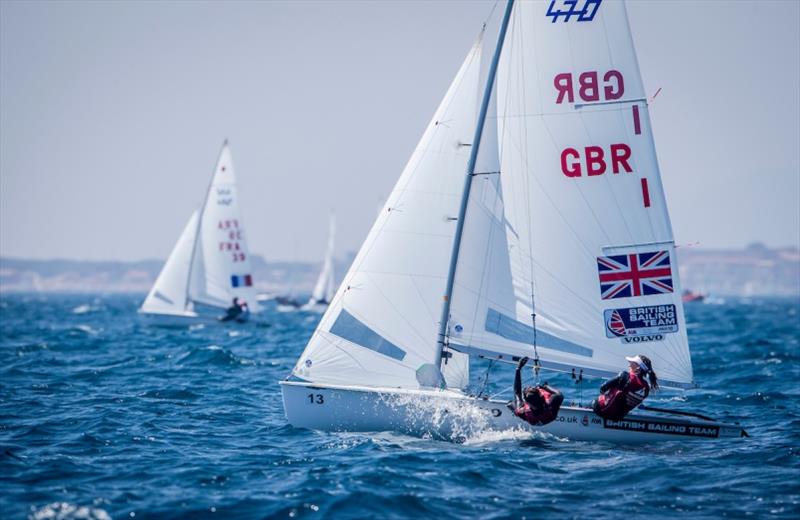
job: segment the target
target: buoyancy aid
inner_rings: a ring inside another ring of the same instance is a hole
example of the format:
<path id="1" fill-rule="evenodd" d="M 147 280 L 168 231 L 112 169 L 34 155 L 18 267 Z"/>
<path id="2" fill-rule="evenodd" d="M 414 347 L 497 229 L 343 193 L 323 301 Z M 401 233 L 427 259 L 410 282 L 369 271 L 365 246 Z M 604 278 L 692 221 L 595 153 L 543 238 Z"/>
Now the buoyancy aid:
<path id="1" fill-rule="evenodd" d="M 649 393 L 649 386 L 644 379 L 635 372 L 628 372 L 628 383 L 622 388 L 611 389 L 598 397 L 597 404 L 595 411 L 603 418 L 614 420 L 620 420 L 625 417 L 628 413 L 642 403 Z"/>
<path id="2" fill-rule="evenodd" d="M 558 412 L 552 405 L 553 394 L 542 388 L 537 388 L 537 390 L 545 402 L 544 406 L 539 411 L 533 410 L 527 402 L 514 410 L 514 414 L 529 423 L 535 425 L 545 425 L 555 420 Z"/>

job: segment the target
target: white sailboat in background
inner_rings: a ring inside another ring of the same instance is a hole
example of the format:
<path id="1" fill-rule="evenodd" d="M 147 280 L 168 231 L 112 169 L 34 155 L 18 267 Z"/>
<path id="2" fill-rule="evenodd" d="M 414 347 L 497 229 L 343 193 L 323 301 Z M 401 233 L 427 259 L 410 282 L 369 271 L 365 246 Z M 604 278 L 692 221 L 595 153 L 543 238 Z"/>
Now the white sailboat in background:
<path id="1" fill-rule="evenodd" d="M 216 319 L 222 311 L 230 307 L 234 298 L 246 304 L 251 314 L 259 312 L 251 271 L 250 256 L 245 235 L 245 227 L 238 204 L 238 196 L 230 149 L 226 140 L 222 148 L 204 201 L 200 209 L 194 212 L 141 307 L 138 312 L 154 323 L 177 324 L 203 319 Z"/>
<path id="2" fill-rule="evenodd" d="M 332 212 L 329 222 L 329 235 L 323 265 L 313 291 L 309 300 L 301 309 L 303 310 L 321 313 L 325 311 L 332 300 L 336 291 L 335 281 L 334 258 L 335 228 L 335 216 Z"/>
<path id="3" fill-rule="evenodd" d="M 624 357 L 642 353 L 650 357 L 663 387 L 688 388 L 694 385 L 672 234 L 650 127 L 647 105 L 623 2 L 608 0 L 567 2 L 509 0 L 482 93 L 480 87 L 480 42 L 470 51 L 329 307 L 288 379 L 281 382 L 286 417 L 295 426 L 326 430 L 373 431 L 391 430 L 456 438 L 481 430 L 536 429 L 575 439 L 639 442 L 743 436 L 743 428 L 689 413 L 631 413 L 622 421 L 603 420 L 586 407 L 563 406 L 557 421 L 538 429 L 517 418 L 500 401 L 468 395 L 469 355 L 513 362 L 526 355 L 546 370 L 570 373 L 577 378 L 613 376 L 627 365 Z"/>

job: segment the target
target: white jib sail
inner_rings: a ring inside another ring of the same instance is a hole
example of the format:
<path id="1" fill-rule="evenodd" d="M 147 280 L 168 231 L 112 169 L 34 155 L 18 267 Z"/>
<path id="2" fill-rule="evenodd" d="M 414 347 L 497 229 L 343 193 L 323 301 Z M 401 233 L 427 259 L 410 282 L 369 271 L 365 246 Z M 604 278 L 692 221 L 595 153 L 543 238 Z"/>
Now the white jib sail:
<path id="1" fill-rule="evenodd" d="M 478 296 L 484 300 L 485 314 L 452 317 L 464 321 L 461 343 L 473 348 L 516 355 L 533 355 L 534 336 L 543 366 L 605 376 L 625 368 L 625 356 L 641 353 L 650 357 L 661 380 L 672 386 L 691 385 L 693 379 L 672 233 L 653 142 L 647 106 L 624 4 L 613 0 L 569 2 L 516 2 L 504 47 L 496 83 L 502 191 L 514 297 L 503 291 L 484 291 Z M 502 269 L 494 273 L 500 286 L 504 275 Z"/>
<path id="2" fill-rule="evenodd" d="M 294 376 L 313 382 L 416 388 L 430 379 L 438 348 L 436 343 L 438 323 L 461 192 L 476 118 L 480 61 L 480 41 L 470 51 L 437 110 L 310 341 L 293 371 Z M 468 379 L 468 359 L 458 353 L 442 367 L 447 386 L 465 387 Z"/>
<path id="3" fill-rule="evenodd" d="M 187 313 L 187 289 L 189 268 L 197 230 L 198 214 L 196 210 L 190 218 L 141 307 L 140 312 L 150 314 L 169 314 L 182 315 Z"/>
<path id="4" fill-rule="evenodd" d="M 330 303 L 333 298 L 335 291 L 334 251 L 335 237 L 335 216 L 331 214 L 329 225 L 329 236 L 322 269 L 316 283 L 308 304 L 311 305 Z"/>
<path id="5" fill-rule="evenodd" d="M 221 151 L 201 213 L 199 225 L 199 234 L 194 255 L 189 294 L 191 300 L 216 307 L 225 308 L 231 305 L 232 299 L 236 297 L 247 302 L 252 312 L 257 311 L 256 292 L 253 282 L 249 250 L 247 246 L 244 222 L 239 208 L 237 188 L 230 149 L 226 141 Z"/>

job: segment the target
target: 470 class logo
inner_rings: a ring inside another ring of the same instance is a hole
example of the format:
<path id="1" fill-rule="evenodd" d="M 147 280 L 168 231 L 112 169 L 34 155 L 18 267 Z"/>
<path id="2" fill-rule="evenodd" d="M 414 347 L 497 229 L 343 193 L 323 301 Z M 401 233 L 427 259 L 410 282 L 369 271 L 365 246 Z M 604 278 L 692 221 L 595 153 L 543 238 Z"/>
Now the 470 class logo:
<path id="1" fill-rule="evenodd" d="M 552 18 L 552 23 L 556 23 L 562 16 L 564 22 L 569 22 L 574 15 L 576 22 L 587 22 L 592 21 L 598 10 L 603 0 L 551 0 L 546 15 Z"/>

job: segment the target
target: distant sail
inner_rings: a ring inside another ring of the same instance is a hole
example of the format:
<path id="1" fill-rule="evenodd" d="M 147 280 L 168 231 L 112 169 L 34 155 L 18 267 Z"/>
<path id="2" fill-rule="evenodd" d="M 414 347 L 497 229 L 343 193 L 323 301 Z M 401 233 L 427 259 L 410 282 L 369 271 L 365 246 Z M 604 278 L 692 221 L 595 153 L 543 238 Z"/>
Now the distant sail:
<path id="1" fill-rule="evenodd" d="M 323 266 L 311 296 L 308 305 L 328 304 L 332 301 L 335 291 L 334 251 L 335 235 L 335 214 L 330 216 L 328 242 L 324 259 Z"/>
<path id="2" fill-rule="evenodd" d="M 197 232 L 198 212 L 194 211 L 178 240 L 141 307 L 141 312 L 151 314 L 166 314 L 183 315 L 187 314 L 188 301 L 187 297 L 188 291 L 188 273 Z"/>
<path id="3" fill-rule="evenodd" d="M 238 205 L 237 191 L 230 150 L 226 142 L 221 150 L 204 203 L 199 211 L 195 211 L 174 248 L 140 310 L 144 314 L 162 314 L 194 316 L 194 303 L 222 309 L 228 308 L 235 296 L 247 302 L 251 312 L 259 312 L 253 281 L 244 225 Z"/>
<path id="4" fill-rule="evenodd" d="M 429 383 L 440 372 L 432 366 L 437 356 L 436 336 L 458 206 L 475 123 L 479 85 L 480 47 L 480 42 L 472 48 L 448 90 L 343 281 L 337 293 L 293 371 L 295 377 L 316 382 L 416 388 L 424 381 Z M 468 379 L 468 358 L 456 352 L 442 368 L 448 387 L 464 387 Z"/>
<path id="5" fill-rule="evenodd" d="M 249 303 L 252 311 L 256 304 L 256 292 L 253 281 L 249 249 L 247 245 L 245 227 L 239 207 L 238 193 L 230 149 L 226 142 L 222 148 L 202 210 L 199 229 L 200 233 L 196 248 L 189 294 L 191 300 L 216 307 L 225 308 L 229 306 L 235 296 Z"/>

